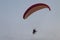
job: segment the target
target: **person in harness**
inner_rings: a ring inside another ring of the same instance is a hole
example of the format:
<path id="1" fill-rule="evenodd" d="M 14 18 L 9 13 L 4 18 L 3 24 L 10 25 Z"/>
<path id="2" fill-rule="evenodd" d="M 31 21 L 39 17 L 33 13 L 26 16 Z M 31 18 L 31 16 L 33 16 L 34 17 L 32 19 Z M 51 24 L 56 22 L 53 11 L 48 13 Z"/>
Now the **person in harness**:
<path id="1" fill-rule="evenodd" d="M 33 32 L 31 33 L 35 34 L 37 32 L 36 29 L 33 29 Z"/>

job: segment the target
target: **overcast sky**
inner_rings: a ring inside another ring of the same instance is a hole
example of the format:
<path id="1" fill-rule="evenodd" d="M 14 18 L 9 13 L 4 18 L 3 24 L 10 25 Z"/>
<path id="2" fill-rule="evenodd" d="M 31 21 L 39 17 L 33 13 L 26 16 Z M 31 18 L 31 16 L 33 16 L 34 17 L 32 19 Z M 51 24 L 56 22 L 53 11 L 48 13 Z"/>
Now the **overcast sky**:
<path id="1" fill-rule="evenodd" d="M 0 40 L 60 40 L 60 0 L 0 0 Z M 40 10 L 36 12 L 34 12 L 30 17 L 29 15 L 28 19 L 24 20 L 23 17 L 24 12 L 28 9 L 26 8 L 28 8 L 32 5 L 37 3 L 44 3 L 50 6 L 51 10 L 50 12 L 47 8 L 46 8 L 42 10 Z M 34 36 L 32 33 L 32 31 L 35 27 L 37 31 L 37 32 Z"/>

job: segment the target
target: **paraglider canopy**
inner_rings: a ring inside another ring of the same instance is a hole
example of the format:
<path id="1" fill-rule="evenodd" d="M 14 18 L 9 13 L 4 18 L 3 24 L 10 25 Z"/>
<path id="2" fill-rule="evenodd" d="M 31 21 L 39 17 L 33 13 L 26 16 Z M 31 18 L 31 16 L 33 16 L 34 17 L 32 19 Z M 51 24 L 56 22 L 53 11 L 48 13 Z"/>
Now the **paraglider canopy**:
<path id="1" fill-rule="evenodd" d="M 25 12 L 23 16 L 23 19 L 26 19 L 34 12 L 45 8 L 49 8 L 47 9 L 51 10 L 50 7 L 46 4 L 42 3 L 38 3 L 36 4 L 35 4 L 29 7 Z"/>

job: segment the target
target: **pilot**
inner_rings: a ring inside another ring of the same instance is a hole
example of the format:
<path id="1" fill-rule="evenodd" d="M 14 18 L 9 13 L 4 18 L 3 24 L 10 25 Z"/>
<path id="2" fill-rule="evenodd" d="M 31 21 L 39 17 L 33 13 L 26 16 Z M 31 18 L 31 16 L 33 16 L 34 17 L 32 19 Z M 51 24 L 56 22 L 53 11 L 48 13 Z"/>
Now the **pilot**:
<path id="1" fill-rule="evenodd" d="M 33 29 L 33 34 L 35 34 L 37 32 L 36 29 Z"/>

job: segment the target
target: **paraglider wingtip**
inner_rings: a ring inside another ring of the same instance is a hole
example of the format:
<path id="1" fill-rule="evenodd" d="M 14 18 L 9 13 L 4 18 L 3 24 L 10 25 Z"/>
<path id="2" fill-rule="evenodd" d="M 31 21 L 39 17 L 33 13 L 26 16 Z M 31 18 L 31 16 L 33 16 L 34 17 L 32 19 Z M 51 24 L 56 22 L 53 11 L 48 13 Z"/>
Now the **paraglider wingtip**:
<path id="1" fill-rule="evenodd" d="M 51 10 L 50 6 L 49 8 L 48 6 L 49 10 L 50 12 Z"/>
<path id="2" fill-rule="evenodd" d="M 24 20 L 26 19 L 24 18 L 23 18 Z"/>
<path id="3" fill-rule="evenodd" d="M 25 19 L 25 17 L 23 16 L 24 21 Z"/>
<path id="4" fill-rule="evenodd" d="M 27 18 L 24 17 L 23 19 L 25 20 Z"/>

